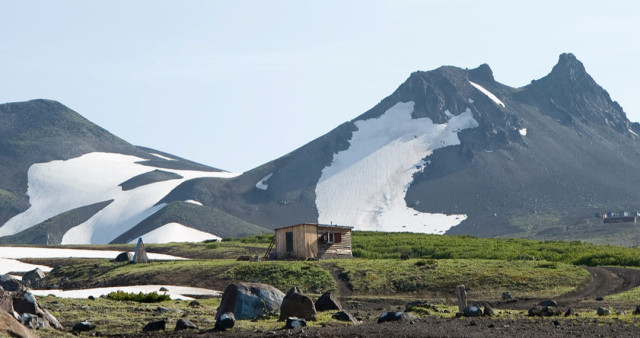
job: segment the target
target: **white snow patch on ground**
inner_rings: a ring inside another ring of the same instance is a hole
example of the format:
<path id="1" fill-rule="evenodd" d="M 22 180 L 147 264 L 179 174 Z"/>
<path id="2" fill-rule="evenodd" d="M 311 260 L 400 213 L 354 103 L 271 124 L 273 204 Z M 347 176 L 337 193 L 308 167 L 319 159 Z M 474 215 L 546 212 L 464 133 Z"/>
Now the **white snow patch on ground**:
<path id="1" fill-rule="evenodd" d="M 119 154 L 94 152 L 68 160 L 34 164 L 28 170 L 28 194 L 31 207 L 24 212 L 13 217 L 0 228 L 0 237 L 14 234 L 31 227 L 65 211 L 92 204 L 113 199 L 114 201 L 84 223 L 69 230 L 63 237 L 62 244 L 103 244 L 109 242 L 147 217 L 161 209 L 165 205 L 154 205 L 183 181 L 198 177 L 236 177 L 239 173 L 160 169 L 176 173 L 184 178 L 152 183 L 125 192 L 117 185 L 135 176 L 145 173 L 154 168 L 135 163 L 144 160 L 138 157 Z"/>
<path id="2" fill-rule="evenodd" d="M 430 118 L 411 119 L 411 114 L 414 108 L 414 102 L 400 103 L 393 106 L 378 118 L 354 122 L 359 129 L 353 133 L 349 148 L 334 155 L 332 164 L 324 168 L 316 188 L 316 203 L 319 213 L 318 223 L 353 225 L 358 230 L 401 231 L 428 233 L 440 233 L 462 222 L 467 215 L 453 215 L 422 213 L 406 206 L 404 198 L 414 174 L 423 168 L 424 164 L 422 160 L 436 149 L 459 144 L 458 133 L 462 130 L 479 126 L 469 109 L 459 115 L 453 117 L 445 124 L 434 124 Z"/>
<path id="3" fill-rule="evenodd" d="M 500 100 L 492 93 L 480 85 L 473 82 L 469 81 L 469 83 L 479 90 L 484 94 L 487 96 L 497 104 L 502 106 L 505 107 L 505 104 Z"/>
<path id="4" fill-rule="evenodd" d="M 144 243 L 159 243 L 182 242 L 201 242 L 207 240 L 215 239 L 219 241 L 223 239 L 218 236 L 202 231 L 188 227 L 178 223 L 168 223 L 141 236 Z M 137 238 L 129 243 L 133 244 L 137 243 Z"/>
<path id="5" fill-rule="evenodd" d="M 0 246 L 0 258 L 20 259 L 23 258 L 102 258 L 113 259 L 122 252 L 119 251 L 107 250 L 92 250 L 82 249 L 60 248 L 21 247 L 13 246 Z M 147 253 L 149 259 L 154 260 L 185 260 L 185 258 L 163 254 Z"/>
<path id="6" fill-rule="evenodd" d="M 630 133 L 631 133 L 636 136 L 640 136 L 632 130 L 630 129 L 628 129 Z"/>
<path id="7" fill-rule="evenodd" d="M 475 103 L 474 102 L 471 98 L 468 98 L 468 102 L 471 104 Z"/>
<path id="8" fill-rule="evenodd" d="M 57 297 L 66 298 L 87 298 L 90 296 L 97 298 L 102 295 L 106 295 L 112 292 L 121 291 L 129 293 L 137 293 L 141 292 L 146 293 L 156 292 L 159 294 L 167 294 L 171 296 L 171 299 L 192 300 L 193 298 L 184 295 L 194 295 L 214 297 L 220 297 L 222 293 L 220 291 L 208 289 L 191 287 L 164 285 L 137 285 L 135 286 L 130 286 L 110 287 L 89 289 L 69 290 L 30 290 L 31 293 L 38 296 L 46 296 L 52 294 Z M 163 287 L 170 291 L 158 291 Z"/>
<path id="9" fill-rule="evenodd" d="M 170 158 L 166 156 L 161 155 L 156 153 L 148 153 L 154 156 L 162 159 L 171 161 L 175 161 L 177 159 Z"/>
<path id="10" fill-rule="evenodd" d="M 455 117 L 454 116 L 449 110 L 445 110 L 444 114 L 449 118 Z"/>
<path id="11" fill-rule="evenodd" d="M 262 190 L 266 190 L 268 189 L 268 185 L 267 182 L 273 175 L 273 173 L 270 173 L 261 179 L 255 186 L 256 188 Z"/>
<path id="12" fill-rule="evenodd" d="M 0 274 L 6 274 L 10 272 L 25 272 L 33 270 L 39 267 L 43 272 L 48 272 L 52 270 L 52 268 L 47 266 L 41 265 L 37 265 L 25 263 L 12 259 L 0 258 Z"/>
<path id="13" fill-rule="evenodd" d="M 195 200 L 189 199 L 184 201 L 187 203 L 189 203 L 201 206 L 202 206 L 204 205 L 200 202 Z"/>
<path id="14" fill-rule="evenodd" d="M 527 135 L 527 128 L 521 128 L 523 129 L 519 129 L 519 131 L 520 135 L 525 136 Z"/>

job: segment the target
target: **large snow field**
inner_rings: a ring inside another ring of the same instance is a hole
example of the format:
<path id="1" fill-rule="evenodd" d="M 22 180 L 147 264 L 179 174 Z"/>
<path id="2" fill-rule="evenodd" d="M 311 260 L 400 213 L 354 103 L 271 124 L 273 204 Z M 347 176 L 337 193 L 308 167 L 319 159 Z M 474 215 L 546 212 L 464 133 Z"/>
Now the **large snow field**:
<path id="1" fill-rule="evenodd" d="M 459 144 L 458 133 L 462 130 L 479 126 L 469 109 L 456 116 L 451 114 L 446 124 L 434 124 L 430 118 L 412 119 L 411 114 L 414 108 L 414 102 L 398 102 L 380 117 L 354 122 L 358 130 L 353 133 L 349 148 L 334 155 L 331 165 L 324 168 L 316 188 L 316 203 L 319 213 L 318 223 L 352 225 L 358 230 L 401 231 L 428 233 L 442 233 L 466 219 L 466 215 L 452 215 L 425 213 L 420 212 L 407 206 L 404 199 L 408 188 L 412 181 L 413 174 L 421 170 L 428 170 L 428 164 L 422 161 L 436 149 Z"/>
<path id="2" fill-rule="evenodd" d="M 136 163 L 145 159 L 133 156 L 111 153 L 93 152 L 76 158 L 35 164 L 30 167 L 28 173 L 28 194 L 31 207 L 24 212 L 12 218 L 0 228 L 0 236 L 12 235 L 44 221 L 63 212 L 84 206 L 113 199 L 114 201 L 84 223 L 69 230 L 63 237 L 62 244 L 102 244 L 107 243 L 155 212 L 161 209 L 164 205 L 154 206 L 157 202 L 182 182 L 199 177 L 236 177 L 238 173 L 218 172 L 209 172 L 156 168 L 178 174 L 184 178 L 147 184 L 125 192 L 118 185 L 133 177 L 157 169 Z"/>
<path id="3" fill-rule="evenodd" d="M 25 272 L 33 270 L 39 267 L 43 272 L 48 272 L 52 270 L 52 268 L 47 266 L 25 263 L 12 259 L 0 258 L 0 274 L 6 274 L 10 272 Z"/>
<path id="4" fill-rule="evenodd" d="M 173 222 L 174 223 L 168 223 L 141 236 L 144 242 L 149 243 L 160 243 L 183 242 L 200 242 L 213 239 L 221 241 L 221 237 L 185 226 L 181 224 Z M 137 238 L 129 242 L 133 244 L 137 243 Z"/>
<path id="5" fill-rule="evenodd" d="M 220 291 L 202 288 L 178 286 L 164 285 L 137 285 L 135 286 L 129 286 L 109 287 L 89 289 L 67 290 L 31 290 L 30 292 L 35 295 L 42 296 L 46 296 L 51 294 L 63 298 L 87 298 L 90 296 L 97 298 L 102 295 L 106 295 L 112 292 L 121 291 L 129 293 L 137 293 L 141 292 L 146 293 L 156 292 L 159 294 L 166 294 L 170 295 L 171 299 L 190 300 L 194 299 L 184 295 L 194 295 L 215 297 L 219 297 L 223 294 Z M 170 291 L 158 291 L 163 287 Z"/>

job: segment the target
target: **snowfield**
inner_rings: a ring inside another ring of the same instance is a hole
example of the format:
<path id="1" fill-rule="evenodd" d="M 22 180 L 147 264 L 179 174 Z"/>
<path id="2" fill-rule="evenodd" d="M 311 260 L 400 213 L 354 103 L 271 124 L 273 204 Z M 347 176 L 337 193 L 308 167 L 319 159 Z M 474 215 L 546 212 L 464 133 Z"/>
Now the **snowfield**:
<path id="1" fill-rule="evenodd" d="M 193 295 L 215 297 L 221 297 L 222 292 L 215 290 L 201 288 L 165 285 L 138 285 L 132 286 L 109 287 L 89 289 L 69 290 L 30 290 L 31 293 L 38 296 L 46 296 L 52 294 L 57 297 L 66 298 L 87 298 L 90 296 L 97 298 L 102 295 L 106 295 L 112 292 L 121 291 L 129 293 L 137 293 L 141 292 L 146 293 L 156 292 L 159 294 L 165 294 L 170 295 L 171 299 L 182 300 L 191 300 L 195 299 L 185 295 Z M 161 287 L 170 291 L 159 291 Z"/>
<path id="2" fill-rule="evenodd" d="M 146 243 L 160 243 L 183 242 L 201 242 L 207 240 L 214 240 L 222 241 L 221 237 L 205 232 L 188 227 L 178 223 L 168 223 L 141 236 Z M 129 243 L 134 245 L 139 240 L 136 238 Z"/>
<path id="3" fill-rule="evenodd" d="M 111 153 L 94 152 L 64 161 L 60 160 L 35 164 L 30 167 L 28 173 L 28 194 L 31 207 L 24 212 L 15 216 L 0 228 L 0 236 L 12 235 L 42 222 L 63 212 L 103 201 L 113 200 L 113 202 L 85 222 L 71 229 L 63 236 L 62 244 L 106 244 L 141 221 L 164 207 L 164 205 L 154 205 L 177 186 L 187 180 L 199 177 L 236 177 L 237 173 L 160 169 L 178 174 L 184 178 L 147 184 L 125 192 L 118 185 L 133 177 L 151 171 L 157 168 L 136 163 L 145 159 L 133 156 Z"/>
<path id="4" fill-rule="evenodd" d="M 262 190 L 266 190 L 268 189 L 268 185 L 267 182 L 273 175 L 273 173 L 270 173 L 261 179 L 255 186 L 256 188 Z"/>
<path id="5" fill-rule="evenodd" d="M 492 93 L 480 85 L 470 81 L 468 82 L 488 97 L 497 104 L 503 107 L 505 107 L 505 104 L 500 100 Z"/>
<path id="6" fill-rule="evenodd" d="M 447 114 L 449 121 L 444 124 L 434 124 L 430 118 L 412 119 L 411 114 L 414 108 L 414 102 L 398 102 L 378 118 L 354 122 L 358 130 L 354 132 L 348 149 L 335 154 L 331 165 L 324 168 L 316 187 L 316 204 L 319 214 L 318 222 L 326 224 L 340 224 L 354 226 L 356 230 L 403 231 L 440 234 L 466 219 L 466 215 L 453 215 L 422 213 L 407 206 L 404 199 L 415 173 L 424 170 L 428 170 L 428 164 L 422 161 L 436 149 L 459 144 L 458 133 L 462 130 L 479 126 L 469 109 L 456 116 Z"/>

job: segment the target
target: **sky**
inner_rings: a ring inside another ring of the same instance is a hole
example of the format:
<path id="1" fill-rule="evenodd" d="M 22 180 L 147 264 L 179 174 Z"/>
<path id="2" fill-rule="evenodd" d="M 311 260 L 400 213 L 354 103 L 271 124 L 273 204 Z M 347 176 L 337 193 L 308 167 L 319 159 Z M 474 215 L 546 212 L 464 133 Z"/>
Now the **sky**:
<path id="1" fill-rule="evenodd" d="M 46 98 L 58 101 L 132 144 L 149 147 L 222 169 L 237 172 L 246 171 L 288 153 L 367 111 L 395 90 L 413 71 L 434 69 L 446 64 L 471 69 L 485 62 L 490 65 L 498 82 L 518 88 L 548 74 L 562 52 L 571 52 L 584 63 L 587 71 L 624 109 L 631 121 L 640 121 L 640 67 L 640 1 L 464 1 L 460 0 L 390 1 L 236 1 L 163 1 L 18 1 L 0 0 L 0 103 Z"/>

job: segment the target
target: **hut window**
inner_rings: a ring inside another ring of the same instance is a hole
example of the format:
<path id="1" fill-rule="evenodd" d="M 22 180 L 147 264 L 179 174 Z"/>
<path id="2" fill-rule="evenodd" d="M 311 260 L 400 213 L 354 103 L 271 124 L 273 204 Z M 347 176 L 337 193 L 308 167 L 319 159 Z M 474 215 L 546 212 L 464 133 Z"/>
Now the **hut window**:
<path id="1" fill-rule="evenodd" d="M 286 252 L 293 252 L 293 232 L 286 232 Z"/>

